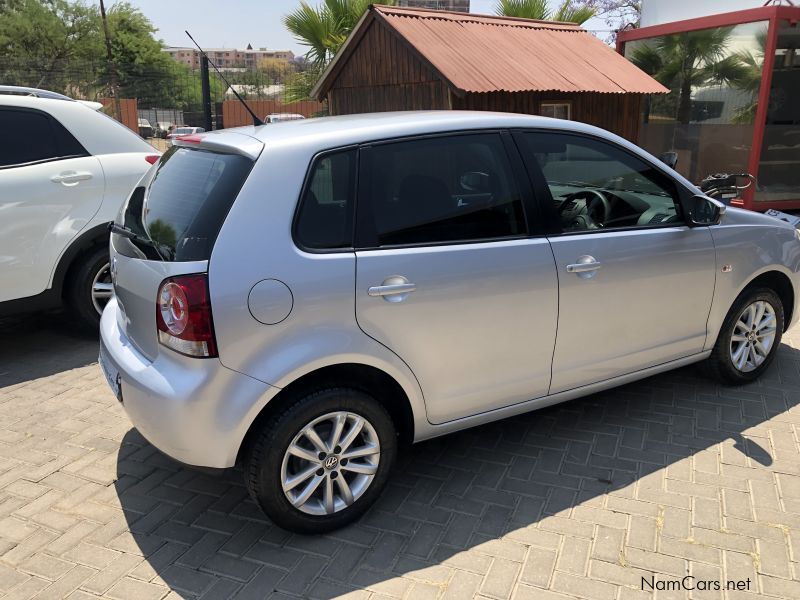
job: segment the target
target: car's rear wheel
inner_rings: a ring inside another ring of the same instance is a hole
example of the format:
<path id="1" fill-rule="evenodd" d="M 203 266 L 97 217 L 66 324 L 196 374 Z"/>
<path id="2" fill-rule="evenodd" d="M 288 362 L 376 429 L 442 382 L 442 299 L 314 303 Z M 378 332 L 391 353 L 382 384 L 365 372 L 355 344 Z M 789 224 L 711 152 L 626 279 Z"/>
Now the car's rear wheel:
<path id="1" fill-rule="evenodd" d="M 99 246 L 81 257 L 76 265 L 71 270 L 67 284 L 67 302 L 72 312 L 84 326 L 97 330 L 103 309 L 113 294 L 111 278 L 108 247 Z"/>
<path id="2" fill-rule="evenodd" d="M 245 481 L 253 499 L 276 524 L 288 530 L 304 533 L 319 533 L 339 528 L 358 518 L 378 497 L 387 480 L 396 455 L 397 437 L 392 419 L 382 405 L 367 393 L 349 388 L 330 388 L 302 393 L 282 411 L 265 421 L 247 452 L 245 459 Z"/>
<path id="3" fill-rule="evenodd" d="M 773 290 L 766 288 L 751 288 L 744 291 L 737 299 L 727 315 L 707 365 L 711 374 L 722 382 L 735 385 L 742 384 L 755 380 L 767 369 L 774 358 L 781 340 L 784 326 L 784 312 L 782 303 L 779 297 Z"/>

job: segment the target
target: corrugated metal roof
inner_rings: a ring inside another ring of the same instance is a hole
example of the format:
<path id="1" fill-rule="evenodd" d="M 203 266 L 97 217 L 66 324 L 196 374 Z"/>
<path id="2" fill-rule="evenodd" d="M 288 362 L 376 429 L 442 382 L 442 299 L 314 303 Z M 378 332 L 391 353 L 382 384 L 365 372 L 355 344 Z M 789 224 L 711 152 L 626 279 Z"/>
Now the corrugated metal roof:
<path id="1" fill-rule="evenodd" d="M 393 7 L 373 6 L 375 17 L 397 32 L 456 89 L 466 93 L 542 91 L 620 93 L 667 93 L 667 89 L 587 31 L 576 24 Z"/>

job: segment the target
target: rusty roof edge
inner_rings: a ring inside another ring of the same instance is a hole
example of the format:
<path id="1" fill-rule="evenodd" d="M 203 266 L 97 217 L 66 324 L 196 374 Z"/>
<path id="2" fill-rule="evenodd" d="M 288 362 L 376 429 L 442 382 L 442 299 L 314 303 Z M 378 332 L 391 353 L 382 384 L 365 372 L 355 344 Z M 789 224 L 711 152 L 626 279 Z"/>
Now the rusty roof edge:
<path id="1" fill-rule="evenodd" d="M 375 19 L 374 5 L 370 5 L 356 24 L 340 48 L 338 52 L 324 70 L 308 95 L 313 99 L 320 100 L 326 96 L 336 75 L 338 74 L 339 64 L 344 62 L 355 49 L 366 31 L 365 21 L 371 18 Z"/>
<path id="2" fill-rule="evenodd" d="M 379 5 L 373 4 L 369 6 L 381 14 L 392 14 L 405 16 L 411 18 L 422 18 L 476 22 L 480 23 L 483 18 L 501 22 L 496 25 L 506 22 L 507 26 L 515 26 L 533 28 L 569 29 L 590 33 L 579 24 L 572 22 L 528 19 L 520 17 L 512 17 L 466 12 L 439 10 L 411 7 Z M 447 17 L 458 17 L 453 19 Z"/>

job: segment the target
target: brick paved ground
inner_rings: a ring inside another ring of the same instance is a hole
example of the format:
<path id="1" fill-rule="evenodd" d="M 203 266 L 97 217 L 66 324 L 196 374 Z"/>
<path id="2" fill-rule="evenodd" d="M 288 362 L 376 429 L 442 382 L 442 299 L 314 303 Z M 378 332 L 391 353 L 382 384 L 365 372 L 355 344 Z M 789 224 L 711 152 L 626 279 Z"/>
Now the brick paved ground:
<path id="1" fill-rule="evenodd" d="M 800 351 L 800 327 L 791 333 L 775 365 L 759 383 L 740 389 L 722 389 L 701 378 L 691 368 L 418 446 L 403 463 L 383 499 L 359 524 L 325 537 L 292 536 L 270 525 L 248 500 L 236 472 L 219 478 L 184 468 L 159 454 L 135 432 L 105 385 L 95 363 L 97 343 L 60 326 L 60 318 L 32 318 L 0 324 L 0 598 L 136 599 L 200 598 L 314 598 L 351 597 L 564 599 L 711 598 L 800 597 Z M 750 592 L 642 592 L 642 576 L 664 582 L 687 574 L 699 580 L 750 579 Z"/>

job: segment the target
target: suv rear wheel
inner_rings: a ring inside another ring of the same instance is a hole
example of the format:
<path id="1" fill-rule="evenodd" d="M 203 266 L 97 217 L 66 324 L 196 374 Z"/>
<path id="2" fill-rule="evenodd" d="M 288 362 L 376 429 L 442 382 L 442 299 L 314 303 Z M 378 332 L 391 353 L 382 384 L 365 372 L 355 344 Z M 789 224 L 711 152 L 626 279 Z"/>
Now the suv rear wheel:
<path id="1" fill-rule="evenodd" d="M 266 421 L 248 452 L 245 461 L 245 481 L 252 498 L 276 524 L 288 530 L 304 533 L 320 533 L 341 527 L 360 517 L 377 498 L 385 485 L 396 456 L 397 436 L 391 417 L 379 402 L 366 393 L 355 389 L 340 387 L 303 393 L 284 410 Z"/>
<path id="2" fill-rule="evenodd" d="M 84 326 L 96 330 L 99 325 L 100 317 L 103 309 L 112 295 L 112 289 L 109 260 L 109 252 L 107 246 L 99 246 L 83 255 L 70 272 L 67 290 L 67 302 L 72 312 Z"/>
<path id="3" fill-rule="evenodd" d="M 706 363 L 711 375 L 724 383 L 735 385 L 739 385 L 755 380 L 766 370 L 774 358 L 781 340 L 784 326 L 784 312 L 782 303 L 778 295 L 770 288 L 751 288 L 743 291 L 734 303 L 725 319 L 712 353 Z"/>

